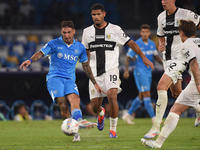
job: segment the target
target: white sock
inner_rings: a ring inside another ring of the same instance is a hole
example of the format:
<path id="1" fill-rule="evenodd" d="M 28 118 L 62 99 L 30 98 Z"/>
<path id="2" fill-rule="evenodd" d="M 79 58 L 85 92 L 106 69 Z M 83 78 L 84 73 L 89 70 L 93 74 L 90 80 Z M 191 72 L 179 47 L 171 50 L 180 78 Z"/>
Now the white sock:
<path id="1" fill-rule="evenodd" d="M 171 112 L 170 112 L 164 123 L 164 125 L 159 136 L 156 141 L 157 144 L 162 145 L 167 138 L 176 127 L 179 120 L 179 115 L 175 113 Z"/>
<path id="2" fill-rule="evenodd" d="M 102 111 L 97 115 L 101 116 L 104 116 L 104 113 L 103 108 Z"/>
<path id="3" fill-rule="evenodd" d="M 163 90 L 159 90 L 157 91 L 158 95 L 158 99 L 156 105 L 156 117 L 154 122 L 154 126 L 160 129 L 160 124 L 161 124 L 164 113 L 165 112 L 168 100 L 167 91 Z"/>
<path id="4" fill-rule="evenodd" d="M 118 116 L 117 118 L 111 118 L 110 116 L 110 130 L 117 132 L 116 131 L 117 124 L 118 120 Z"/>
<path id="5" fill-rule="evenodd" d="M 194 108 L 196 112 L 200 113 L 200 104 L 199 104 Z"/>

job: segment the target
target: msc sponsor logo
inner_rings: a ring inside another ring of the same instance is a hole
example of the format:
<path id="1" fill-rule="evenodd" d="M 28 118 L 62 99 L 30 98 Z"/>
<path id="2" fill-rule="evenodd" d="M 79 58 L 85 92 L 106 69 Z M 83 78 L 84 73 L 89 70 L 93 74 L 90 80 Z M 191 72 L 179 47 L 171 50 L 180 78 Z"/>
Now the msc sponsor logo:
<path id="1" fill-rule="evenodd" d="M 64 56 L 64 60 L 65 59 L 73 61 L 77 61 L 78 57 L 79 56 L 69 55 L 63 54 L 65 55 L 63 55 L 60 51 L 57 55 L 58 58 L 62 58 Z"/>
<path id="2" fill-rule="evenodd" d="M 64 58 L 65 59 L 73 61 L 77 61 L 78 57 L 79 56 L 70 55 L 66 55 L 65 53 Z"/>

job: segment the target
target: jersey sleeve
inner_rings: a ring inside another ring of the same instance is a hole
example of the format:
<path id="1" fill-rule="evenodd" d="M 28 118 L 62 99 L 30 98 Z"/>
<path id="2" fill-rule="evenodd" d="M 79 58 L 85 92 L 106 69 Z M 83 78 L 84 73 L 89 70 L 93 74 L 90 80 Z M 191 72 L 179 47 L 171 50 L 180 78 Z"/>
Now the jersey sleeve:
<path id="1" fill-rule="evenodd" d="M 41 50 L 44 54 L 44 56 L 51 55 L 49 54 L 53 53 L 55 49 L 53 47 L 53 40 L 51 40 L 51 41 L 45 44 L 41 49 Z"/>
<path id="2" fill-rule="evenodd" d="M 87 41 L 87 37 L 85 29 L 83 32 L 82 39 L 82 44 L 86 47 L 84 48 L 89 49 L 88 42 Z"/>
<path id="3" fill-rule="evenodd" d="M 81 54 L 79 57 L 79 62 L 82 63 L 88 61 L 88 59 L 85 47 L 83 47 L 85 46 L 81 44 L 81 47 L 80 45 L 82 53 Z"/>
<path id="4" fill-rule="evenodd" d="M 193 21 L 196 25 L 197 27 L 200 23 L 200 16 L 197 14 L 191 11 L 187 11 L 187 19 Z"/>
<path id="5" fill-rule="evenodd" d="M 196 57 L 194 50 L 193 52 L 193 47 L 189 45 L 185 46 L 184 45 L 181 51 L 184 57 L 184 59 L 187 63 L 191 63 L 189 62 Z"/>
<path id="6" fill-rule="evenodd" d="M 165 35 L 164 32 L 161 21 L 161 16 L 160 14 L 157 18 L 158 27 L 157 30 L 157 36 L 162 37 Z"/>
<path id="7" fill-rule="evenodd" d="M 136 53 L 130 48 L 129 47 L 127 54 L 125 54 L 131 58 L 133 58 L 134 57 Z"/>
<path id="8" fill-rule="evenodd" d="M 116 42 L 120 45 L 125 45 L 130 39 L 130 37 L 126 35 L 124 31 L 119 27 L 118 29 L 117 27 L 116 36 Z"/>

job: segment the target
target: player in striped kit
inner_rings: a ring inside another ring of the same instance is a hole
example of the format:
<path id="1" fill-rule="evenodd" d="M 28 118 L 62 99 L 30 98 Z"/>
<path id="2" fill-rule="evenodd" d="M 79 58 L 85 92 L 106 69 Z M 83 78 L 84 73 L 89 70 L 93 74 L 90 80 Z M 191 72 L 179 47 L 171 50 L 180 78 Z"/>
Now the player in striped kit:
<path id="1" fill-rule="evenodd" d="M 131 40 L 123 31 L 119 26 L 110 23 L 105 21 L 104 18 L 106 14 L 104 6 L 100 4 L 94 4 L 91 8 L 91 13 L 94 24 L 84 29 L 82 38 L 82 42 L 85 47 L 87 51 L 88 57 L 92 71 L 96 81 L 102 88 L 106 93 L 101 95 L 96 90 L 89 80 L 89 92 L 92 106 L 95 113 L 98 114 L 97 126 L 100 131 L 104 129 L 104 118 L 105 110 L 101 106 L 103 98 L 107 96 L 110 107 L 110 138 L 117 138 L 116 132 L 116 128 L 118 119 L 118 113 L 119 109 L 117 101 L 117 93 L 121 92 L 118 66 L 119 64 L 118 60 L 119 58 L 119 46 L 127 44 L 130 47 L 143 59 L 143 63 L 147 66 L 153 68 L 153 64 L 146 57 L 142 52 L 135 42 Z"/>
<path id="2" fill-rule="evenodd" d="M 178 60 L 189 65 L 189 71 L 188 71 L 191 76 L 191 80 L 187 86 L 181 93 L 178 97 L 170 111 L 170 112 L 164 123 L 164 125 L 158 137 L 155 141 L 151 140 L 147 140 L 142 138 L 141 140 L 144 145 L 153 148 L 161 148 L 161 147 L 170 134 L 176 127 L 179 120 L 179 116 L 185 111 L 189 109 L 190 107 L 194 108 L 197 113 L 197 117 L 194 125 L 197 127 L 200 123 L 200 66 L 200 38 L 196 37 L 195 38 L 196 32 L 196 26 L 193 21 L 190 21 L 182 20 L 181 19 L 179 28 L 180 34 L 181 39 L 183 43 L 181 47 L 181 52 L 179 56 Z"/>
<path id="3" fill-rule="evenodd" d="M 180 48 L 182 44 L 178 29 L 179 23 L 181 19 L 189 20 L 193 21 L 198 28 L 200 28 L 199 24 L 200 22 L 200 17 L 196 14 L 187 9 L 179 8 L 175 6 L 175 1 L 177 0 L 162 0 L 162 5 L 164 9 L 165 10 L 161 13 L 160 13 L 157 19 L 158 23 L 157 35 L 159 36 L 159 42 L 158 51 L 163 52 L 163 61 L 165 72 L 162 76 L 157 86 L 158 99 L 156 105 L 156 117 L 154 123 L 152 127 L 148 133 L 143 136 L 146 138 L 153 138 L 159 134 L 160 132 L 160 125 L 168 102 L 167 91 L 170 88 L 173 97 L 177 98 L 180 93 L 181 93 L 182 89 L 181 83 L 182 81 L 182 73 L 184 70 L 184 65 L 176 62 L 177 58 L 180 54 Z"/>

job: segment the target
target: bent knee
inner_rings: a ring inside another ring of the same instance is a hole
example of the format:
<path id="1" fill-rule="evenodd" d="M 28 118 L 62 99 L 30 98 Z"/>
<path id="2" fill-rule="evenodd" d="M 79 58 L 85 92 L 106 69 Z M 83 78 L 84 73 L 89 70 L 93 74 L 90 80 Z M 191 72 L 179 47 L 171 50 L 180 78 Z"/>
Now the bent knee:
<path id="1" fill-rule="evenodd" d="M 172 92 L 172 97 L 176 98 L 180 95 L 181 91 L 174 91 L 176 92 Z"/>

